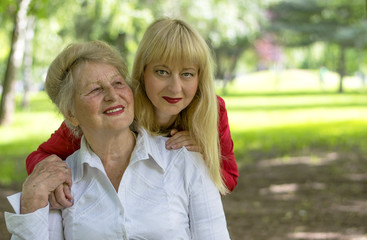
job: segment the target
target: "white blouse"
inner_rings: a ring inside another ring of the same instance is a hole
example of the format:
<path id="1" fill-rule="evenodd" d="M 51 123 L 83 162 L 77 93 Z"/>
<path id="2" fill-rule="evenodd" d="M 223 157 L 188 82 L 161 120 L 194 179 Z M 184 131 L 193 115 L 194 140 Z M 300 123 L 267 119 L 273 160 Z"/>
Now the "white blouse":
<path id="1" fill-rule="evenodd" d="M 60 211 L 49 211 L 48 206 L 29 214 L 19 214 L 20 193 L 8 198 L 16 213 L 5 213 L 6 222 L 8 229 L 12 234 L 12 239 L 37 239 L 147 239 L 151 240 L 194 239 L 204 240 L 209 239 L 225 240 L 229 238 L 225 217 L 220 195 L 209 176 L 201 154 L 187 151 L 185 147 L 178 150 L 165 150 L 166 137 L 151 137 L 144 129 L 140 129 L 137 140 L 136 146 L 132 154 L 130 162 L 123 176 L 117 193 L 108 178 L 101 161 L 97 155 L 92 152 L 84 138 L 82 138 L 81 148 L 66 160 L 72 171 L 73 180 L 72 191 L 74 199 L 74 206 Z"/>

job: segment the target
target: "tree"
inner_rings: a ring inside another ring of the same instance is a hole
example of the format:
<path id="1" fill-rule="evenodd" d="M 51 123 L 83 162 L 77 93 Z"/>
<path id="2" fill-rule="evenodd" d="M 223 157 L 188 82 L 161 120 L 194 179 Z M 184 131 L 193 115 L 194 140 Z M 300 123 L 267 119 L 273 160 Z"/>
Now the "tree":
<path id="1" fill-rule="evenodd" d="M 27 19 L 27 25 L 25 31 L 25 43 L 24 48 L 23 67 L 23 82 L 24 86 L 23 91 L 23 97 L 21 107 L 25 108 L 29 107 L 29 92 L 33 81 L 32 80 L 32 74 L 33 52 L 33 41 L 35 26 L 35 17 L 30 15 Z"/>
<path id="2" fill-rule="evenodd" d="M 343 92 L 343 79 L 346 74 L 346 53 L 350 48 L 359 49 L 363 49 L 367 43 L 367 27 L 366 20 L 363 19 L 365 4 L 363 0 L 344 0 L 328 1 L 306 0 L 298 0 L 294 1 L 286 0 L 273 5 L 268 8 L 271 25 L 269 30 L 277 34 L 280 42 L 287 46 L 307 46 L 319 41 L 338 46 L 339 52 L 338 61 L 336 70 L 340 77 L 338 92 Z"/>
<path id="3" fill-rule="evenodd" d="M 8 61 L 4 78 L 3 85 L 3 90 L 1 98 L 0 111 L 0 125 L 6 125 L 11 123 L 15 108 L 15 102 L 14 98 L 15 92 L 15 80 L 16 74 L 22 62 L 24 43 L 24 32 L 26 27 L 27 21 L 27 13 L 29 6 L 31 0 L 20 0 L 16 11 L 14 15 L 14 27 L 12 35 L 11 45 L 11 49 L 9 54 Z"/>

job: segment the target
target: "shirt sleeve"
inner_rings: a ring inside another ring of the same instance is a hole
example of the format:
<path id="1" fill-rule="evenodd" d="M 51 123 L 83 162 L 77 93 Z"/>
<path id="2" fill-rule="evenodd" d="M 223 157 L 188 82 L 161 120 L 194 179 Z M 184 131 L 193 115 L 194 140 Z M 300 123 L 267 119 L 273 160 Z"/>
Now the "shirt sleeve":
<path id="1" fill-rule="evenodd" d="M 224 179 L 226 185 L 229 191 L 233 191 L 237 184 L 237 180 L 239 175 L 238 168 L 235 158 L 233 150 L 233 140 L 232 140 L 229 126 L 227 110 L 226 109 L 224 100 L 221 97 L 217 96 L 219 112 L 219 121 L 218 128 L 220 144 L 222 161 L 221 166 L 221 172 Z"/>
<path id="2" fill-rule="evenodd" d="M 21 192 L 8 197 L 8 199 L 13 208 L 16 213 L 5 212 L 5 217 L 6 225 L 8 230 L 12 235 L 11 240 L 28 240 L 46 240 L 50 239 L 57 240 L 63 240 L 64 238 L 63 234 L 62 219 L 61 214 L 59 210 L 55 210 L 49 211 L 49 204 L 45 207 L 39 209 L 31 213 L 25 214 L 20 214 L 20 202 Z"/>
<path id="3" fill-rule="evenodd" d="M 64 160 L 65 159 L 74 152 L 80 148 L 80 138 L 76 138 L 71 132 L 69 128 L 66 125 L 64 121 L 59 128 L 54 132 L 48 140 L 40 145 L 37 150 L 33 152 L 27 157 L 26 162 L 26 168 L 29 175 L 32 172 L 36 164 L 41 161 L 45 158 L 53 154 L 55 154 Z"/>
<path id="4" fill-rule="evenodd" d="M 191 170 L 193 173 L 190 183 L 189 210 L 189 215 L 191 239 L 200 240 L 225 240 L 230 239 L 225 217 L 223 206 L 221 201 L 221 197 L 217 188 L 211 180 L 206 167 L 202 159 L 199 159 L 198 162 L 201 160 L 202 164 L 198 164 L 196 168 Z"/>

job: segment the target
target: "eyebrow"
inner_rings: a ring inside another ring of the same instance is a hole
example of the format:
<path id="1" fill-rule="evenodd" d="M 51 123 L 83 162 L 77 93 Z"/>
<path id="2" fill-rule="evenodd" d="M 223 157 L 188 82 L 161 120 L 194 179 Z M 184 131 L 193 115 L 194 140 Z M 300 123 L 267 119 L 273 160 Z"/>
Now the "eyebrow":
<path id="1" fill-rule="evenodd" d="M 186 67 L 182 69 L 182 71 L 189 70 L 199 71 L 198 70 L 198 68 L 194 66 L 188 66 L 190 67 Z M 162 64 L 158 64 L 153 66 L 154 67 L 162 67 L 170 69 L 172 69 L 166 65 Z"/>
<path id="2" fill-rule="evenodd" d="M 99 80 L 98 80 L 96 81 L 90 82 L 87 84 L 81 87 L 83 88 L 80 90 L 83 90 L 87 87 L 94 84 L 99 84 L 103 81 Z M 110 77 L 109 76 L 109 80 L 114 79 L 116 77 L 120 77 L 125 81 L 123 76 L 119 73 L 119 72 L 115 74 Z"/>

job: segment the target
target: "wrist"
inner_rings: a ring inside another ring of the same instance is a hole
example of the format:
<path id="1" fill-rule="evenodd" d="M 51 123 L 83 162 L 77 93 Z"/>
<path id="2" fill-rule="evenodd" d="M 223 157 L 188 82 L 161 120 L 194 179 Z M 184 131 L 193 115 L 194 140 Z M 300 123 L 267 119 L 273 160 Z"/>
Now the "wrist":
<path id="1" fill-rule="evenodd" d="M 48 202 L 48 194 L 40 194 L 40 192 L 35 189 L 33 191 L 25 190 L 22 191 L 22 193 L 20 201 L 20 212 L 21 214 L 25 214 L 33 212 L 37 210 L 46 206 L 47 206 Z"/>

